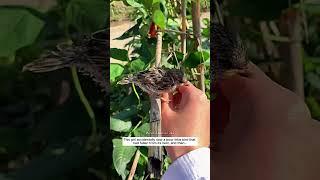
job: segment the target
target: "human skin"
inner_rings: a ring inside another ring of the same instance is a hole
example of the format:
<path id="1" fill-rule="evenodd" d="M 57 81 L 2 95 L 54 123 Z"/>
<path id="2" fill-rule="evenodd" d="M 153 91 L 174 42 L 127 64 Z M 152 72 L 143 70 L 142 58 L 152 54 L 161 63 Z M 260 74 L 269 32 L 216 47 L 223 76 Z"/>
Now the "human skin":
<path id="1" fill-rule="evenodd" d="M 162 102 L 161 112 L 162 116 L 161 124 L 163 136 L 184 137 L 198 137 L 198 146 L 169 146 L 165 147 L 172 161 L 176 160 L 179 157 L 191 151 L 201 147 L 209 147 L 210 141 L 210 103 L 205 94 L 200 90 L 195 87 L 191 83 L 178 87 L 178 93 L 174 95 L 166 93 L 161 97 L 167 101 Z"/>
<path id="2" fill-rule="evenodd" d="M 312 120 L 309 110 L 302 99 L 292 92 L 282 87 L 271 80 L 258 68 L 250 62 L 249 67 L 249 77 L 244 77 L 237 75 L 221 82 L 220 86 L 221 94 L 225 97 L 226 101 L 216 105 L 224 106 L 228 103 L 230 108 L 229 117 L 229 122 L 223 133 L 219 147 L 219 151 L 213 153 L 213 165 L 214 169 L 213 174 L 214 180 L 282 180 L 286 179 L 295 180 L 305 180 L 320 179 L 319 163 L 320 161 L 320 127 L 319 122 Z"/>

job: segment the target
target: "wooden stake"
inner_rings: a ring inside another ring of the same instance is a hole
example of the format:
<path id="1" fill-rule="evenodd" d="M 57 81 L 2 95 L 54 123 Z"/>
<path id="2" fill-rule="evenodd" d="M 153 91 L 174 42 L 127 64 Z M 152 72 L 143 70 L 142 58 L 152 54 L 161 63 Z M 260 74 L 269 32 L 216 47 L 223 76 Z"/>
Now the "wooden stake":
<path id="1" fill-rule="evenodd" d="M 148 169 L 150 173 L 150 178 L 160 179 L 162 174 L 162 165 L 163 159 L 162 155 L 163 155 L 161 146 L 149 146 L 148 149 L 148 154 L 149 160 Z M 151 136 L 156 137 L 162 136 L 161 135 L 161 101 L 160 97 L 156 97 L 150 96 L 151 109 L 150 110 L 150 128 Z M 161 65 L 162 40 L 162 32 L 158 30 L 157 34 L 157 38 L 156 55 L 155 67 L 160 67 Z"/>
<path id="2" fill-rule="evenodd" d="M 201 48 L 201 33 L 200 14 L 200 0 L 196 0 L 192 1 L 192 15 L 193 31 L 194 37 L 196 41 L 195 48 L 196 49 Z M 205 92 L 205 78 L 204 74 L 205 70 L 205 67 L 202 62 L 197 68 L 197 70 L 199 74 L 197 78 L 198 80 L 198 86 L 196 86 L 204 92 Z"/>
<path id="3" fill-rule="evenodd" d="M 128 179 L 128 180 L 132 180 L 134 176 L 136 169 L 140 156 L 140 152 L 141 151 L 137 150 L 135 156 L 132 166 L 130 172 Z"/>
<path id="4" fill-rule="evenodd" d="M 186 15 L 186 0 L 181 0 L 181 14 L 182 30 L 181 28 L 182 34 L 180 35 L 181 37 L 181 52 L 183 53 L 183 57 L 185 57 L 186 53 L 186 20 L 187 22 Z"/>
<path id="5" fill-rule="evenodd" d="M 284 62 L 281 68 L 281 84 L 285 87 L 291 90 L 297 94 L 304 99 L 304 84 L 302 54 L 302 47 L 301 40 L 302 42 L 301 32 L 302 28 L 301 27 L 301 15 L 299 11 L 294 9 L 289 9 L 281 16 L 280 23 L 280 30 L 281 34 L 290 38 L 291 42 L 285 42 L 281 43 L 280 50 L 280 55 Z"/>

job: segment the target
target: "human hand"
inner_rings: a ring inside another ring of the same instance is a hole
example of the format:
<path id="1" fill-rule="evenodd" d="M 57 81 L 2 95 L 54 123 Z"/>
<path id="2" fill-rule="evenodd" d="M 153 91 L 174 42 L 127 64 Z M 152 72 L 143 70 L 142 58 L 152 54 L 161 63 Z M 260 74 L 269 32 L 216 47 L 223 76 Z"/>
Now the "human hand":
<path id="1" fill-rule="evenodd" d="M 166 93 L 167 94 L 163 94 L 163 99 L 170 99 L 170 101 L 162 102 L 161 115 L 162 113 L 162 119 L 161 124 L 163 136 L 182 137 L 198 137 L 198 146 L 167 146 L 166 149 L 171 159 L 174 160 L 183 155 L 191 151 L 201 147 L 208 147 L 210 142 L 210 103 L 205 94 L 200 90 L 195 87 L 190 83 L 186 84 L 188 85 L 178 87 L 178 93 L 174 95 Z"/>
<path id="2" fill-rule="evenodd" d="M 218 152 L 214 152 L 214 179 L 219 180 L 255 180 L 306 179 L 319 179 L 318 164 L 320 159 L 318 153 L 320 149 L 318 138 L 320 134 L 320 126 L 316 122 L 311 120 L 309 111 L 302 99 L 292 92 L 282 87 L 271 80 L 256 66 L 250 63 L 249 66 L 250 77 L 235 76 L 227 80 L 221 82 L 218 94 L 225 96 L 225 102 L 218 102 L 212 106 L 223 106 L 230 109 L 229 115 L 221 115 L 223 118 L 229 116 L 229 122 L 222 136 Z"/>

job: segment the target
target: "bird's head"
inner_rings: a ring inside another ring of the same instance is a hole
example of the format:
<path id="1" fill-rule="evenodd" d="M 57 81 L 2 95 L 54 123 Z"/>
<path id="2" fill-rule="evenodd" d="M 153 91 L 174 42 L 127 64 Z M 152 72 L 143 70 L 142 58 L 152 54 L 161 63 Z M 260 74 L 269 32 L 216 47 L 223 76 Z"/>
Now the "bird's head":
<path id="1" fill-rule="evenodd" d="M 184 72 L 180 69 L 171 69 L 167 72 L 170 73 L 170 77 L 172 77 L 174 81 L 175 82 L 177 83 L 175 84 L 181 84 L 187 82 L 187 80 L 185 76 L 184 77 Z"/>

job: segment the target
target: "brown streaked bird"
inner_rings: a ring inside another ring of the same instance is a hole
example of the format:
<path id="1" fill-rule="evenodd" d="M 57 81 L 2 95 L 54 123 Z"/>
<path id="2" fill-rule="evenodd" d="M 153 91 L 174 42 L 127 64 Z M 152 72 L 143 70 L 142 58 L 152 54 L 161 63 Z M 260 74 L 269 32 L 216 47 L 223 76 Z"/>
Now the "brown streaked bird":
<path id="1" fill-rule="evenodd" d="M 172 69 L 157 67 L 153 67 L 148 70 L 136 73 L 137 74 L 131 74 L 124 78 L 116 84 L 122 84 L 120 85 L 126 84 L 133 83 L 139 87 L 145 92 L 152 96 L 156 97 L 160 97 L 162 93 L 167 93 L 174 92 L 178 86 L 185 84 L 187 81 L 182 70 L 178 69 Z"/>
<path id="2" fill-rule="evenodd" d="M 98 84 L 104 92 L 108 93 L 108 75 L 107 71 L 109 67 L 109 63 L 107 61 L 107 45 L 109 44 L 109 40 L 107 40 L 107 30 L 105 29 L 96 32 L 90 35 L 84 36 L 78 39 L 75 39 L 72 44 L 63 43 L 58 45 L 57 46 L 56 50 L 47 52 L 38 59 L 28 64 L 23 67 L 23 71 L 30 71 L 36 73 L 41 73 L 53 71 L 64 68 L 74 66 L 76 67 L 78 71 L 84 75 L 90 76 L 92 80 Z"/>
<path id="3" fill-rule="evenodd" d="M 229 121 L 229 115 L 230 107 L 227 101 L 224 96 L 219 96 L 220 89 L 217 85 L 220 79 L 225 79 L 235 74 L 238 74 L 242 76 L 249 76 L 250 73 L 247 67 L 249 62 L 247 56 L 247 50 L 243 43 L 239 37 L 234 35 L 226 28 L 222 24 L 213 23 L 212 28 L 212 43 L 211 50 L 213 51 L 212 56 L 212 61 L 210 69 L 211 79 L 211 89 L 212 97 L 215 97 L 213 102 L 219 105 L 214 105 L 215 109 L 213 115 L 213 137 L 211 140 L 212 146 L 214 151 L 219 151 L 219 147 L 221 143 L 221 138 L 224 131 Z"/>
<path id="4" fill-rule="evenodd" d="M 243 43 L 239 37 L 234 35 L 226 28 L 222 25 L 217 23 L 213 23 L 212 30 L 212 38 L 213 62 L 210 69 L 211 73 L 211 81 L 216 82 L 220 78 L 224 79 L 229 77 L 236 73 L 245 75 L 248 74 L 247 67 L 248 62 L 247 55 L 247 50 Z"/>

